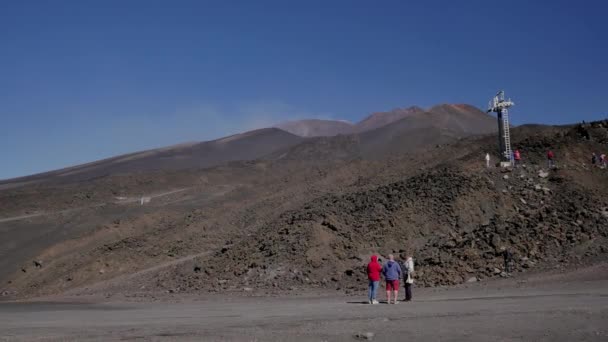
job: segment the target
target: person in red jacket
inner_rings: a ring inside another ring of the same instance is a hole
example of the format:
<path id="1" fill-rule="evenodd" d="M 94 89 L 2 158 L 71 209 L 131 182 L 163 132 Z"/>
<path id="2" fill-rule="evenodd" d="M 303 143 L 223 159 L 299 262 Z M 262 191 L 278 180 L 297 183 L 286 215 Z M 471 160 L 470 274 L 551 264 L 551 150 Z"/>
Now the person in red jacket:
<path id="1" fill-rule="evenodd" d="M 519 150 L 517 149 L 516 149 L 513 154 L 514 160 L 514 164 L 516 167 L 520 165 L 521 163 L 521 154 Z"/>
<path id="2" fill-rule="evenodd" d="M 548 166 L 550 169 L 555 167 L 554 160 L 554 154 L 552 150 L 548 150 L 547 154 Z"/>
<path id="3" fill-rule="evenodd" d="M 376 299 L 377 290 L 379 286 L 380 278 L 380 274 L 382 270 L 382 265 L 378 261 L 378 257 L 372 254 L 370 263 L 367 266 L 367 272 L 369 283 L 368 300 L 369 304 L 377 304 L 379 303 Z"/>

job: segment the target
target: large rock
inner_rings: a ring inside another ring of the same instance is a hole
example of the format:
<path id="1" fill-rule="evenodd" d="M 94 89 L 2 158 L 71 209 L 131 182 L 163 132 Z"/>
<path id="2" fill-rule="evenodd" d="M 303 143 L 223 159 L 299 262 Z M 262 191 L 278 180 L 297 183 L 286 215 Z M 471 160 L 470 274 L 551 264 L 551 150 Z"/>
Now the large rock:
<path id="1" fill-rule="evenodd" d="M 358 333 L 354 335 L 355 339 L 361 340 L 365 340 L 369 341 L 373 340 L 373 339 L 375 335 L 373 332 L 366 332 L 364 333 Z"/>
<path id="2" fill-rule="evenodd" d="M 491 240 L 491 246 L 495 248 L 500 248 L 502 243 L 502 241 L 499 235 L 497 234 L 493 234 Z"/>
<path id="3" fill-rule="evenodd" d="M 542 170 L 540 170 L 538 174 L 540 178 L 545 178 L 549 177 L 549 172 Z"/>

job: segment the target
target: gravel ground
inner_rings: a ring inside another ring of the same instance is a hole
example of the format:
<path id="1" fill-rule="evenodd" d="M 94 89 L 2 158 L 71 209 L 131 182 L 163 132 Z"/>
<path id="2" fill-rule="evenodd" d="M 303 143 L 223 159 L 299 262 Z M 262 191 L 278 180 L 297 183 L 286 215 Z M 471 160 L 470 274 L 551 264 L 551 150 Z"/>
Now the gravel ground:
<path id="1" fill-rule="evenodd" d="M 592 278 L 579 280 L 562 277 L 545 282 L 533 281 L 526 283 L 507 281 L 459 288 L 418 290 L 414 302 L 395 305 L 375 305 L 361 304 L 364 298 L 326 295 L 290 297 L 209 297 L 187 298 L 171 302 L 100 302 L 91 300 L 76 302 L 66 299 L 47 302 L 36 301 L 0 303 L 0 341 L 269 341 L 347 341 L 364 340 L 385 341 L 419 340 L 444 341 L 608 341 L 608 280 Z"/>

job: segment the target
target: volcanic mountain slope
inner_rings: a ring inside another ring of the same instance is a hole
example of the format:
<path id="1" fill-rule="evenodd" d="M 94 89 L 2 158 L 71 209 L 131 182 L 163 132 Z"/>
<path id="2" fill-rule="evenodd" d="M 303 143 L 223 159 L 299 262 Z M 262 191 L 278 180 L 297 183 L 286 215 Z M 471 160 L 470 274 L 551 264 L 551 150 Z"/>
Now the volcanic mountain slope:
<path id="1" fill-rule="evenodd" d="M 408 108 L 399 108 L 386 112 L 379 112 L 373 113 L 355 125 L 354 131 L 359 132 L 363 132 L 373 130 L 387 125 L 400 120 L 414 114 L 419 114 L 425 112 L 425 110 L 417 106 L 413 106 Z"/>
<path id="2" fill-rule="evenodd" d="M 525 127 L 513 130 L 514 142 L 523 152 L 526 166 L 507 173 L 498 168 L 485 169 L 483 157 L 489 146 L 495 146 L 495 136 L 464 138 L 442 146 L 391 158 L 338 160 L 262 160 L 173 174 L 174 179 L 200 181 L 187 191 L 153 201 L 147 206 L 117 204 L 8 225 L 0 223 L 3 242 L 20 231 L 19 246 L 1 245 L 2 258 L 0 292 L 6 291 L 7 298 L 73 291 L 80 293 L 136 293 L 220 291 L 241 291 L 246 287 L 264 291 L 287 290 L 294 288 L 358 289 L 365 286 L 363 268 L 370 254 L 413 250 L 418 266 L 418 283 L 427 286 L 457 284 L 474 277 L 482 280 L 502 274 L 502 247 L 510 249 L 515 254 L 515 272 L 606 258 L 606 240 L 608 232 L 608 206 L 606 189 L 596 186 L 608 182 L 608 172 L 588 165 L 589 153 L 605 148 L 608 122 L 586 127 Z M 557 155 L 559 168 L 546 174 L 544 156 L 547 148 L 552 148 Z M 310 151 L 335 148 L 319 140 L 320 145 Z M 98 179 L 98 187 L 107 186 L 110 180 Z M 44 241 L 45 245 L 35 246 L 33 241 Z"/>
<path id="3" fill-rule="evenodd" d="M 423 113 L 425 110 L 419 107 L 414 106 L 407 108 L 399 108 L 386 112 L 381 112 L 373 113 L 356 124 L 345 121 L 325 120 L 317 120 L 317 119 L 293 121 L 286 122 L 278 125 L 276 127 L 296 135 L 303 137 L 329 137 L 341 134 L 351 134 L 369 131 L 391 124 L 413 114 Z"/>
<path id="4" fill-rule="evenodd" d="M 410 111 L 406 117 L 376 129 L 346 136 L 326 137 L 319 137 L 305 141 L 298 145 L 280 150 L 267 157 L 276 159 L 283 158 L 294 160 L 350 160 L 359 158 L 366 159 L 378 159 L 401 155 L 405 153 L 416 153 L 437 145 L 446 144 L 471 135 L 481 135 L 496 132 L 496 119 L 471 106 L 465 105 L 440 105 L 432 108 L 428 111 Z"/>
<path id="5" fill-rule="evenodd" d="M 369 133 L 314 138 L 304 140 L 277 129 L 271 129 L 251 132 L 211 142 L 173 147 L 124 156 L 47 174 L 30 177 L 21 180 L 45 183 L 0 192 L 0 220 L 17 217 L 45 219 L 48 213 L 59 213 L 80 208 L 88 210 L 113 204 L 133 203 L 143 195 L 152 196 L 188 189 L 200 189 L 205 183 L 197 179 L 197 172 L 182 172 L 178 169 L 197 169 L 196 164 L 201 168 L 235 158 L 243 159 L 290 144 L 294 141 L 304 141 L 266 156 L 262 160 L 270 162 L 270 174 L 280 174 L 285 165 L 302 165 L 295 173 L 313 169 L 326 174 L 326 167 L 336 161 L 368 160 L 399 156 L 405 153 L 415 153 L 418 149 L 450 141 L 464 134 L 456 124 L 454 132 L 447 126 L 435 126 L 442 121 L 432 113 L 423 113 L 391 124 Z M 219 179 L 230 188 L 235 184 L 240 187 L 243 175 L 237 172 L 229 171 Z M 451 120 L 460 124 L 459 113 L 444 113 L 440 115 L 454 116 Z M 473 120 L 487 120 L 487 116 L 482 113 Z M 54 225 L 48 224 L 43 231 L 54 231 Z M 262 170 L 255 169 L 246 176 L 258 174 Z M 265 173 L 257 178 L 269 179 Z M 463 117 L 462 122 L 470 121 L 469 117 Z M 147 171 L 153 168 L 161 170 L 153 172 Z M 16 184 L 7 182 L 4 186 L 11 186 Z M 46 246 L 46 241 L 42 241 L 40 246 Z M 294 194 L 298 198 L 304 198 L 299 194 Z M 18 226 L 21 222 L 10 223 Z"/>
<path id="6" fill-rule="evenodd" d="M 239 289 L 243 287 L 288 289 L 294 287 L 314 287 L 358 289 L 365 283 L 364 265 L 371 253 L 387 254 L 413 250 L 419 266 L 417 274 L 419 284 L 429 286 L 459 284 L 471 278 L 482 279 L 504 275 L 502 253 L 506 248 L 515 254 L 513 268 L 517 273 L 536 267 L 563 265 L 587 258 L 606 259 L 608 251 L 608 203 L 605 189 L 596 186 L 608 181 L 608 172 L 585 165 L 586 156 L 605 145 L 584 140 L 574 129 L 561 131 L 554 135 L 528 136 L 516 143 L 529 153 L 528 166 L 505 173 L 498 169 L 484 169 L 482 158 L 489 139 L 462 141 L 451 148 L 458 150 L 468 146 L 469 153 L 420 172 L 416 175 L 362 190 L 338 194 L 328 194 L 315 199 L 298 209 L 285 212 L 275 221 L 262 227 L 257 233 L 218 251 L 209 260 L 195 260 L 161 276 L 157 283 L 159 287 L 188 292 L 195 288 L 205 288 L 217 291 Z M 547 172 L 542 158 L 546 148 L 552 148 L 561 158 L 561 168 Z M 198 267 L 202 274 L 191 272 Z"/>
<path id="7" fill-rule="evenodd" d="M 307 120 L 291 121 L 280 124 L 276 126 L 278 128 L 299 136 L 304 137 L 333 136 L 341 134 L 348 134 L 353 133 L 354 126 L 351 123 L 344 121 L 326 120 L 314 119 L 309 119 Z"/>
<path id="8" fill-rule="evenodd" d="M 386 112 L 379 112 L 373 113 L 356 124 L 352 124 L 345 121 L 323 120 L 307 120 L 293 121 L 280 124 L 276 127 L 296 135 L 304 137 L 329 137 L 344 134 L 351 134 L 362 133 L 375 130 L 409 118 L 408 124 L 410 124 L 412 129 L 429 126 L 429 119 L 438 120 L 432 124 L 436 128 L 455 131 L 470 134 L 488 133 L 488 116 L 473 106 L 465 104 L 445 104 L 432 107 L 427 110 L 414 106 L 407 108 L 399 108 Z"/>
<path id="9" fill-rule="evenodd" d="M 69 168 L 17 179 L 8 180 L 0 182 L 0 189 L 11 187 L 38 181 L 74 182 L 87 180 L 114 174 L 141 172 L 177 170 L 205 168 L 210 167 L 231 161 L 252 160 L 261 157 L 279 149 L 292 146 L 302 141 L 302 138 L 276 128 L 267 128 L 235 135 L 209 142 L 182 144 L 169 147 L 129 154 Z"/>
<path id="10" fill-rule="evenodd" d="M 490 133 L 496 131 L 496 119 L 475 107 L 467 104 L 444 104 L 432 107 L 427 111 L 433 115 L 430 120 L 436 120 L 434 124 L 444 129 L 448 129 L 465 134 L 473 134 Z"/>
<path id="11" fill-rule="evenodd" d="M 428 146 L 448 143 L 469 135 L 478 135 L 491 133 L 497 131 L 495 119 L 472 106 L 462 105 L 442 105 L 431 108 L 428 112 L 415 112 L 400 120 L 380 128 L 362 133 L 361 138 L 364 155 L 373 156 L 384 156 L 391 155 L 403 150 L 414 150 Z"/>
<path id="12" fill-rule="evenodd" d="M 377 112 L 371 114 L 356 124 L 345 121 L 327 120 L 312 119 L 306 120 L 291 121 L 279 124 L 276 127 L 296 135 L 304 137 L 329 137 L 341 134 L 348 134 L 359 133 L 376 129 L 400 120 L 410 115 L 425 112 L 422 108 L 415 106 L 404 109 L 399 108 L 386 112 Z"/>
<path id="13" fill-rule="evenodd" d="M 345 152 L 338 153 L 339 157 L 377 156 L 379 151 L 399 151 L 404 148 L 415 149 L 421 146 L 444 143 L 467 134 L 480 134 L 491 132 L 494 126 L 491 118 L 474 107 L 466 105 L 441 105 L 424 111 L 417 107 L 383 113 L 375 113 L 355 126 L 344 121 L 316 120 L 306 120 L 286 123 L 279 126 L 293 134 L 277 128 L 260 129 L 208 142 L 182 144 L 168 147 L 129 154 L 50 172 L 15 179 L 0 181 L 0 189 L 14 188 L 23 185 L 44 181 L 64 184 L 85 181 L 110 175 L 205 168 L 232 161 L 257 159 L 280 151 L 284 152 L 304 141 L 303 137 L 331 136 L 349 134 L 350 138 L 336 137 L 336 140 L 322 140 L 334 145 L 349 141 L 357 143 L 349 143 Z M 396 137 L 401 137 L 401 141 L 390 141 Z M 318 144 L 313 140 L 312 145 Z M 307 148 L 305 143 L 303 149 Z"/>
<path id="14" fill-rule="evenodd" d="M 60 292 L 73 287 L 89 285 L 194 255 L 219 249 L 224 245 L 257 230 L 259 226 L 275 219 L 281 212 L 299 207 L 305 201 L 331 191 L 339 191 L 341 186 L 355 182 L 360 174 L 370 169 L 381 170 L 373 165 L 352 165 L 338 169 L 328 165 L 320 166 L 303 163 L 291 163 L 280 165 L 261 161 L 248 163 L 236 163 L 211 169 L 172 174 L 175 180 L 199 180 L 193 187 L 181 193 L 153 200 L 149 205 L 140 206 L 136 203 L 115 203 L 97 207 L 86 208 L 59 215 L 52 215 L 4 224 L 0 222 L 0 284 L 10 281 L 8 291 L 20 296 Z M 33 260 L 41 260 L 44 266 L 40 268 L 35 267 Z M 103 187 L 108 183 L 97 180 L 99 184 L 93 188 Z"/>

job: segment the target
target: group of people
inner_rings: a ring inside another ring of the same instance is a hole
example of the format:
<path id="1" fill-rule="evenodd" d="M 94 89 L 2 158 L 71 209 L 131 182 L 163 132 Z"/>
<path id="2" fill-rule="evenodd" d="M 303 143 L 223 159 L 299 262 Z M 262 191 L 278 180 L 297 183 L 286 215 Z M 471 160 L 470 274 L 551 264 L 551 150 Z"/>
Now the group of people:
<path id="1" fill-rule="evenodd" d="M 597 166 L 603 169 L 608 168 L 608 158 L 605 153 L 600 154 L 592 153 L 591 161 L 592 165 Z M 511 158 L 511 161 L 514 167 L 520 166 L 522 159 L 522 155 L 519 149 L 513 151 Z M 552 150 L 548 150 L 546 156 L 547 160 L 548 168 L 555 168 L 555 155 Z M 485 159 L 487 168 L 490 168 L 491 158 L 490 154 L 486 153 Z"/>
<path id="2" fill-rule="evenodd" d="M 598 157 L 596 153 L 593 153 L 592 156 L 592 163 L 593 165 L 597 165 L 601 168 L 603 169 L 607 167 L 608 165 L 608 160 L 605 154 L 601 154 L 598 159 Z"/>
<path id="3" fill-rule="evenodd" d="M 511 162 L 514 167 L 520 166 L 522 159 L 522 155 L 519 149 L 515 149 L 510 157 Z M 552 150 L 548 150 L 546 155 L 547 159 L 547 165 L 549 169 L 555 168 L 555 155 Z M 485 159 L 487 168 L 490 168 L 490 164 L 491 158 L 489 153 L 486 153 Z M 595 153 L 593 158 L 596 158 Z"/>
<path id="4" fill-rule="evenodd" d="M 401 255 L 404 257 L 402 263 L 395 261 L 394 255 L 390 254 L 388 257 L 389 260 L 383 265 L 377 255 L 372 255 L 371 260 L 367 266 L 367 273 L 369 282 L 368 301 L 369 304 L 378 304 L 377 295 L 377 291 L 379 287 L 381 278 L 384 278 L 386 285 L 387 304 L 397 304 L 400 285 L 400 280 L 403 278 L 405 290 L 405 301 L 412 301 L 412 286 L 414 282 L 414 264 L 412 256 L 408 254 Z"/>

